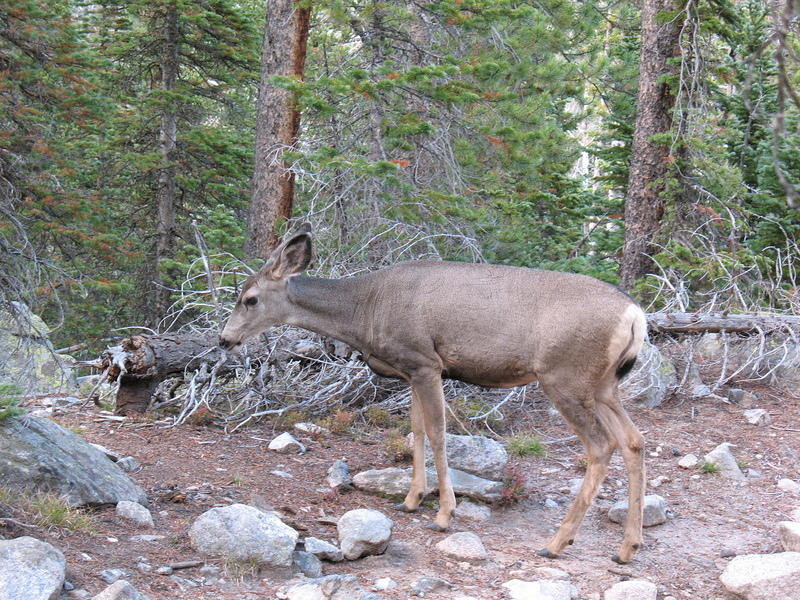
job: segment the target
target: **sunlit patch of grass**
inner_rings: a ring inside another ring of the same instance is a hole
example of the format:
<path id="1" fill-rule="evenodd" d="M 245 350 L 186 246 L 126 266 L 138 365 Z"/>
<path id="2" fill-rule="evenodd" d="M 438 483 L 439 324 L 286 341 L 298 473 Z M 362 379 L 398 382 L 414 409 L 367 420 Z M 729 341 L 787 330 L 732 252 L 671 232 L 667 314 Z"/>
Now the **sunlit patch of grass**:
<path id="1" fill-rule="evenodd" d="M 720 467 L 716 462 L 703 460 L 698 466 L 697 470 L 702 473 L 707 474 L 715 474 L 720 471 Z"/>
<path id="2" fill-rule="evenodd" d="M 44 528 L 53 527 L 87 533 L 95 533 L 95 528 L 92 516 L 80 508 L 72 507 L 65 498 L 56 494 L 47 492 L 22 492 L 0 487 L 0 504 L 4 504 L 21 512 L 24 516 L 20 519 Z"/>
<path id="3" fill-rule="evenodd" d="M 507 446 L 508 452 L 515 456 L 522 457 L 530 456 L 535 457 L 543 457 L 546 453 L 546 448 L 543 442 L 537 436 L 528 434 L 513 437 L 508 440 Z"/>

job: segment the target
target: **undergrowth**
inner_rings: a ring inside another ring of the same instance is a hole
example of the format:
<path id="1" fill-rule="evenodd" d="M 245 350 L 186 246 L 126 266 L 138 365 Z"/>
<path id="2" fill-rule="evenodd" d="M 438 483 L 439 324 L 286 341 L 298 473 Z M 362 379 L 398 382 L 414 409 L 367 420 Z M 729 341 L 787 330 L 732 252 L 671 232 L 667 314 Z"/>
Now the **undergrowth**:
<path id="1" fill-rule="evenodd" d="M 64 497 L 50 492 L 23 492 L 10 489 L 6 487 L 0 487 L 0 505 L 5 513 L 15 515 L 14 520 L 44 528 L 52 527 L 88 533 L 94 533 L 95 529 L 93 520 L 90 514 L 79 508 L 72 507 Z"/>

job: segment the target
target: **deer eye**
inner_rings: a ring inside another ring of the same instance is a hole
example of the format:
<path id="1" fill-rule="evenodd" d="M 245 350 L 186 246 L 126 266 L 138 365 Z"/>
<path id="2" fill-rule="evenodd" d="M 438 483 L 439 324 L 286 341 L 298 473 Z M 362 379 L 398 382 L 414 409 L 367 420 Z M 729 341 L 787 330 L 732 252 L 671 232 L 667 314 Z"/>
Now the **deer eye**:
<path id="1" fill-rule="evenodd" d="M 254 296 L 252 296 L 244 300 L 244 304 L 247 306 L 253 306 L 257 304 L 258 300 L 258 298 Z"/>

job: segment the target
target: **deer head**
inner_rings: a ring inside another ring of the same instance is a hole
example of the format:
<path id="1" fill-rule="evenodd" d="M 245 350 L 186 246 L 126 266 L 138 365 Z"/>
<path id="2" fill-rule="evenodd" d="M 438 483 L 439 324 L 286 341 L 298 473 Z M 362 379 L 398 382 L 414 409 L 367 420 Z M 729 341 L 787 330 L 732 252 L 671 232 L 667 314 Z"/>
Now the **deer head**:
<path id="1" fill-rule="evenodd" d="M 289 306 L 287 294 L 287 280 L 307 268 L 313 257 L 313 253 L 310 232 L 312 227 L 305 222 L 273 251 L 263 267 L 245 282 L 233 311 L 220 335 L 219 343 L 221 347 L 236 351 L 248 339 L 274 326 L 284 322 L 289 312 Z"/>

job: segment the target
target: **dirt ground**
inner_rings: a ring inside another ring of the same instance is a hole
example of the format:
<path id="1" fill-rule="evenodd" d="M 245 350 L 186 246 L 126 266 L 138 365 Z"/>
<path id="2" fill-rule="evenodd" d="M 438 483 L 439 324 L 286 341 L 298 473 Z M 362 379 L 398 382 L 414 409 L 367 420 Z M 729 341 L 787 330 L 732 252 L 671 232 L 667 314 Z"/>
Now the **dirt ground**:
<path id="1" fill-rule="evenodd" d="M 604 590 L 623 579 L 643 577 L 659 585 L 659 599 L 731 600 L 717 579 L 734 554 L 779 552 L 777 526 L 800 501 L 776 487 L 779 478 L 800 479 L 800 402 L 767 388 L 751 388 L 772 418 L 771 426 L 759 427 L 746 423 L 740 407 L 717 400 L 674 400 L 653 411 L 634 405 L 627 408 L 647 439 L 647 479 L 668 478 L 655 489 L 649 482 L 647 493 L 658 493 L 667 500 L 671 518 L 664 524 L 644 530 L 645 545 L 631 564 L 620 566 L 610 560 L 622 538 L 621 526 L 607 519 L 608 507 L 625 496 L 626 479 L 621 460 L 617 455 L 598 499 L 589 511 L 573 546 L 557 561 L 535 555 L 562 520 L 570 499 L 570 480 L 581 476 L 580 445 L 575 439 L 550 444 L 545 458 L 511 459 L 527 477 L 528 498 L 513 506 L 493 509 L 492 519 L 482 523 L 456 519 L 451 531 L 472 531 L 480 536 L 491 556 L 485 565 L 455 564 L 432 546 L 444 537 L 423 527 L 434 516 L 434 502 L 428 502 L 420 513 L 408 515 L 392 510 L 391 500 L 356 491 L 332 495 L 324 480 L 330 462 L 346 457 L 353 472 L 397 465 L 386 455 L 384 430 L 363 428 L 350 435 L 305 441 L 309 451 L 303 456 L 285 456 L 266 449 L 279 429 L 263 423 L 229 435 L 215 426 L 183 426 L 169 430 L 146 420 L 109 421 L 93 406 L 57 414 L 56 420 L 92 441 L 137 459 L 143 467 L 131 476 L 147 493 L 156 525 L 152 530 L 137 529 L 115 516 L 113 507 L 95 511 L 95 535 L 52 530 L 33 533 L 63 550 L 67 560 L 69 582 L 94 594 L 107 587 L 99 575 L 102 569 L 123 568 L 134 572 L 129 581 L 152 600 L 260 600 L 272 598 L 287 584 L 278 574 L 244 576 L 229 572 L 221 584 L 191 588 L 164 575 L 134 571 L 138 556 L 147 557 L 154 568 L 178 561 L 204 559 L 190 547 L 187 532 L 194 519 L 208 508 L 240 502 L 276 509 L 304 536 L 335 539 L 335 518 L 354 508 L 375 508 L 394 519 L 393 539 L 407 542 L 406 553 L 324 565 L 325 574 L 344 573 L 356 575 L 368 590 L 377 578 L 392 577 L 399 587 L 379 593 L 383 599 L 411 598 L 410 583 L 422 576 L 436 576 L 455 584 L 451 591 L 427 594 L 427 598 L 455 598 L 465 595 L 487 600 L 507 597 L 501 584 L 511 579 L 534 579 L 530 572 L 541 565 L 567 570 L 584 600 L 600 599 Z M 702 456 L 723 441 L 736 444 L 735 453 L 740 462 L 761 474 L 742 485 L 716 475 L 678 469 L 676 460 L 687 452 Z M 546 441 L 570 437 L 570 430 L 542 401 L 529 401 L 514 417 L 514 432 L 533 431 Z M 144 532 L 166 536 L 156 542 L 133 542 L 130 537 Z M 198 576 L 194 568 L 175 572 L 186 580 Z M 291 473 L 291 479 L 269 473 L 275 469 Z M 548 498 L 558 503 L 557 509 L 544 506 Z M 31 534 L 6 530 L 6 536 Z"/>

